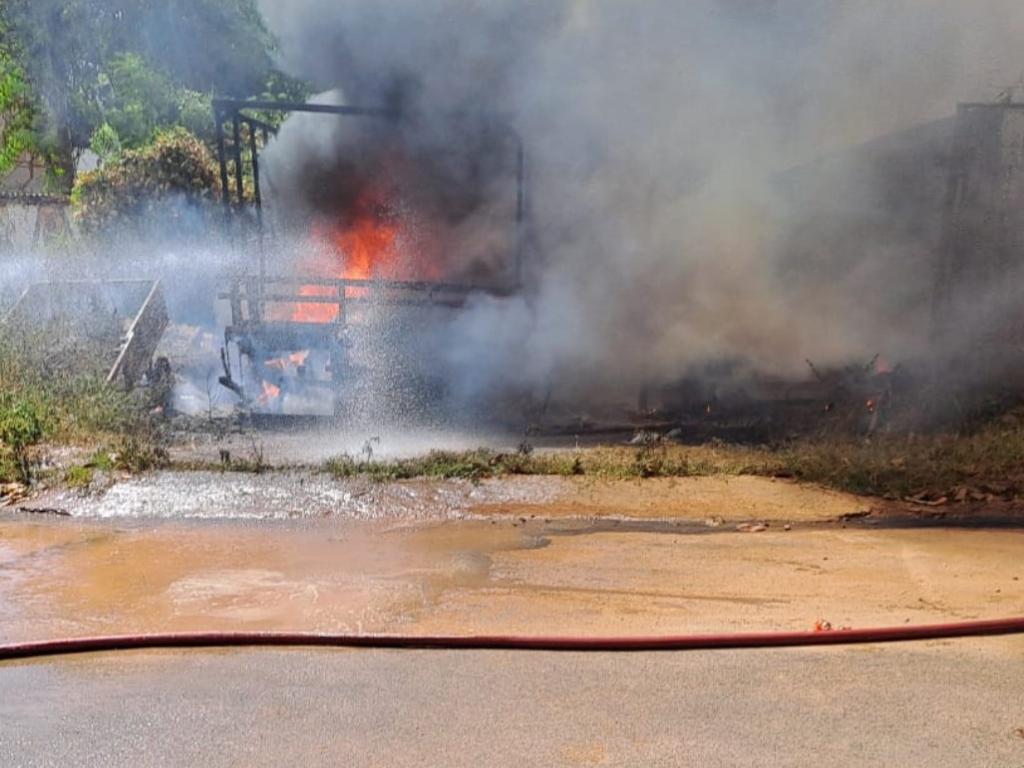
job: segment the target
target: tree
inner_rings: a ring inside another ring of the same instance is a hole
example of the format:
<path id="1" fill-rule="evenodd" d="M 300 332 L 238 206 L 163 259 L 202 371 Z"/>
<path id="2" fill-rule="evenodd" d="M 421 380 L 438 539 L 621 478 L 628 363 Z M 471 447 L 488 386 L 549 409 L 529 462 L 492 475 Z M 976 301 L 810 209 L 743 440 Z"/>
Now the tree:
<path id="1" fill-rule="evenodd" d="M 55 158 L 53 171 L 69 187 L 74 174 L 74 147 L 86 146 L 92 131 L 77 114 L 76 105 L 84 101 L 88 83 L 94 82 L 98 68 L 98 52 L 102 42 L 94 34 L 100 25 L 100 17 L 91 17 L 90 11 L 100 11 L 91 0 L 73 0 L 63 3 L 52 0 L 5 0 L 4 18 L 12 48 L 16 46 L 21 64 L 37 99 L 44 106 L 47 119 L 37 124 L 36 143 L 50 147 Z"/>
<path id="2" fill-rule="evenodd" d="M 215 92 L 221 95 L 243 97 L 260 93 L 274 69 L 273 60 L 274 41 L 265 26 L 255 0 L 164 0 L 158 3 L 142 2 L 139 17 L 140 35 L 132 49 L 143 55 L 186 88 L 204 93 Z"/>
<path id="3" fill-rule="evenodd" d="M 262 93 L 270 82 L 288 82 L 273 66 L 273 41 L 253 0 L 3 0 L 2 13 L 11 39 L 16 43 L 23 79 L 42 106 L 44 119 L 34 121 L 35 141 L 52 149 L 56 174 L 71 188 L 76 154 L 91 143 L 98 128 L 105 125 L 113 129 L 124 148 L 142 147 L 162 128 L 183 123 L 200 136 L 213 130 L 208 101 L 210 94 L 244 97 Z"/>
<path id="4" fill-rule="evenodd" d="M 209 149 L 199 140 L 180 127 L 157 135 L 155 141 L 142 149 L 125 151 L 101 169 L 83 174 L 78 178 L 72 197 L 75 218 L 86 232 L 95 233 L 128 227 L 141 234 L 160 234 L 160 228 L 170 228 L 180 237 L 183 217 L 188 216 L 202 220 L 219 196 L 219 173 Z"/>
<path id="5" fill-rule="evenodd" d="M 33 145 L 33 106 L 28 98 L 28 87 L 22 71 L 7 53 L 0 49 L 0 123 L 2 123 L 2 141 L 0 141 L 0 174 L 6 174 L 11 170 L 19 158 Z"/>
<path id="6" fill-rule="evenodd" d="M 19 62 L 12 47 L 12 41 L 1 19 L 0 21 L 0 177 L 9 173 L 26 153 L 38 153 L 36 134 L 38 114 L 38 105 L 34 102 L 24 71 Z"/>

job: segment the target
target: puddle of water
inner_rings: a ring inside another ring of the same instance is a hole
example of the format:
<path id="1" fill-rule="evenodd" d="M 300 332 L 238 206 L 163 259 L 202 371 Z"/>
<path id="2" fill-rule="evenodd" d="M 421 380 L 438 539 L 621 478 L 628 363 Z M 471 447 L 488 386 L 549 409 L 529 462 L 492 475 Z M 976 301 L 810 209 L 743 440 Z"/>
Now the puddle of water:
<path id="1" fill-rule="evenodd" d="M 278 472 L 259 475 L 253 474 L 208 472 L 158 472 L 120 481 L 101 493 L 86 496 L 73 492 L 60 492 L 28 506 L 64 509 L 75 517 L 110 519 L 281 520 L 333 518 L 370 522 L 389 521 L 432 521 L 461 519 L 480 506 L 542 504 L 564 489 L 558 478 L 539 478 L 530 483 L 496 481 L 477 484 L 466 481 L 414 481 L 382 484 L 363 479 L 344 480 L 306 472 Z"/>
<path id="2" fill-rule="evenodd" d="M 378 485 L 282 474 L 271 476 L 163 473 L 132 480 L 95 499 L 79 501 L 73 518 L 0 517 L 0 640 L 128 632 L 247 630 L 446 633 L 629 634 L 808 629 L 821 617 L 837 625 L 862 626 L 1011 615 L 1024 610 L 1023 533 L 1011 531 L 814 529 L 776 526 L 757 534 L 736 533 L 735 526 L 717 527 L 715 535 L 689 535 L 706 510 L 747 517 L 753 511 L 785 507 L 795 516 L 818 495 L 799 488 L 708 479 L 705 483 L 574 484 L 552 478 L 481 483 L 419 482 Z M 688 523 L 656 517 L 680 510 L 698 511 Z M 631 523 L 613 518 L 625 512 L 636 516 Z"/>
<path id="3" fill-rule="evenodd" d="M 67 634 L 235 629 L 288 629 L 318 631 L 382 631 L 414 621 L 439 595 L 452 588 L 480 589 L 489 579 L 493 552 L 522 546 L 528 540 L 511 525 L 497 530 L 481 524 L 389 528 L 335 521 L 316 524 L 152 523 L 113 527 L 103 521 L 0 522 L 4 556 L 0 569 L 0 639 L 7 640 Z"/>

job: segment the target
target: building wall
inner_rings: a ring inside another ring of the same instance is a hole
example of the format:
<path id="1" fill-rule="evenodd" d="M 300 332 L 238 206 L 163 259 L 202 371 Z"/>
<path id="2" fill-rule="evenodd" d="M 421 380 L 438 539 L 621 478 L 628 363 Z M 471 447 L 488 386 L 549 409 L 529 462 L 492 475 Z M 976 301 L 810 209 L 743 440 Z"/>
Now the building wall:
<path id="1" fill-rule="evenodd" d="M 22 195 L 0 194 L 0 256 L 25 252 L 73 234 L 73 226 L 70 211 L 70 204 L 67 198 L 38 195 Z"/>
<path id="2" fill-rule="evenodd" d="M 39 195 L 44 193 L 46 182 L 46 171 L 45 166 L 41 160 L 26 152 L 11 171 L 0 179 L 0 194 L 31 195 Z"/>
<path id="3" fill-rule="evenodd" d="M 1024 343 L 1024 314 L 1020 308 L 1024 275 L 1024 104 L 970 104 L 960 106 L 953 145 L 944 214 L 944 228 L 936 282 L 935 326 L 938 339 L 953 343 L 968 328 L 971 344 L 1021 348 Z"/>

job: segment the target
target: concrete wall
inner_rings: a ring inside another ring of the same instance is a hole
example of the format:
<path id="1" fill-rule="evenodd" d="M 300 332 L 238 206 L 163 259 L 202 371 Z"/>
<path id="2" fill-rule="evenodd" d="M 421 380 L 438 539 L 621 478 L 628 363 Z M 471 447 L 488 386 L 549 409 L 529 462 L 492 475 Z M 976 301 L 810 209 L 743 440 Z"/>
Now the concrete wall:
<path id="1" fill-rule="evenodd" d="M 1017 347 L 1024 345 L 1024 313 L 1021 308 L 1024 273 L 1024 104 L 971 104 L 960 106 L 952 151 L 947 197 L 945 201 L 943 236 L 937 273 L 936 311 L 936 332 L 942 339 L 955 339 L 964 327 L 972 329 L 972 343 Z"/>
<path id="2" fill-rule="evenodd" d="M 74 234 L 69 201 L 65 198 L 36 195 L 13 195 L 0 193 L 0 255 L 21 253 Z"/>

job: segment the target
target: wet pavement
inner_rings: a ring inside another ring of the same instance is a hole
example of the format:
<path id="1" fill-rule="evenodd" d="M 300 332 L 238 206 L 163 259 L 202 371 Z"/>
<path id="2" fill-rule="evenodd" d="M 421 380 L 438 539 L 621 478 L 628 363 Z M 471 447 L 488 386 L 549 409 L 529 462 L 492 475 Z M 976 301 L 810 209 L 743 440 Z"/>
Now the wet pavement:
<path id="1" fill-rule="evenodd" d="M 1024 532 L 1016 530 L 846 528 L 842 522 L 775 524 L 757 533 L 738 531 L 743 525 L 697 519 L 581 518 L 550 512 L 536 502 L 515 508 L 506 499 L 492 517 L 469 505 L 455 518 L 445 511 L 431 519 L 422 512 L 383 520 L 379 516 L 276 519 L 59 518 L 9 514 L 0 517 L 0 641 L 117 632 L 248 630 L 439 633 L 631 634 L 810 629 L 818 619 L 852 627 L 988 618 L 1024 614 Z"/>
<path id="2" fill-rule="evenodd" d="M 757 478 L 698 478 L 670 481 L 621 482 L 528 478 L 480 483 L 416 482 L 381 485 L 285 472 L 261 476 L 164 473 L 128 481 L 94 497 L 64 496 L 71 517 L 0 512 L 0 642 L 98 634 L 177 631 L 256 630 L 454 634 L 488 633 L 622 635 L 809 629 L 819 618 L 852 628 L 1024 615 L 1024 530 L 846 525 L 864 503 L 853 497 Z M 613 655 L 416 652 L 281 651 L 130 653 L 0 664 L 0 765 L 412 765 L 1024 765 L 1024 639 L 999 639 L 821 650 Z"/>
<path id="3" fill-rule="evenodd" d="M 158 472 L 120 479 L 100 492 L 86 494 L 73 490 L 55 490 L 25 504 L 25 508 L 59 512 L 81 518 L 130 518 L 264 520 L 323 518 L 392 522 L 424 521 L 526 515 L 547 517 L 682 520 L 702 522 L 709 519 L 723 521 L 767 520 L 781 522 L 832 520 L 865 510 L 866 502 L 858 497 L 780 480 L 748 476 L 618 480 L 532 476 L 499 478 L 473 482 L 466 480 L 418 480 L 382 483 L 363 478 L 341 479 L 306 469 L 258 474 L 214 471 Z"/>
<path id="4" fill-rule="evenodd" d="M 0 758 L 4 765 L 30 768 L 69 765 L 142 768 L 149 766 L 580 766 L 913 766 L 917 768 L 1024 765 L 1023 644 L 1006 640 L 810 651 L 746 651 L 600 655 L 486 652 L 272 651 L 225 653 L 137 653 L 0 667 Z"/>

